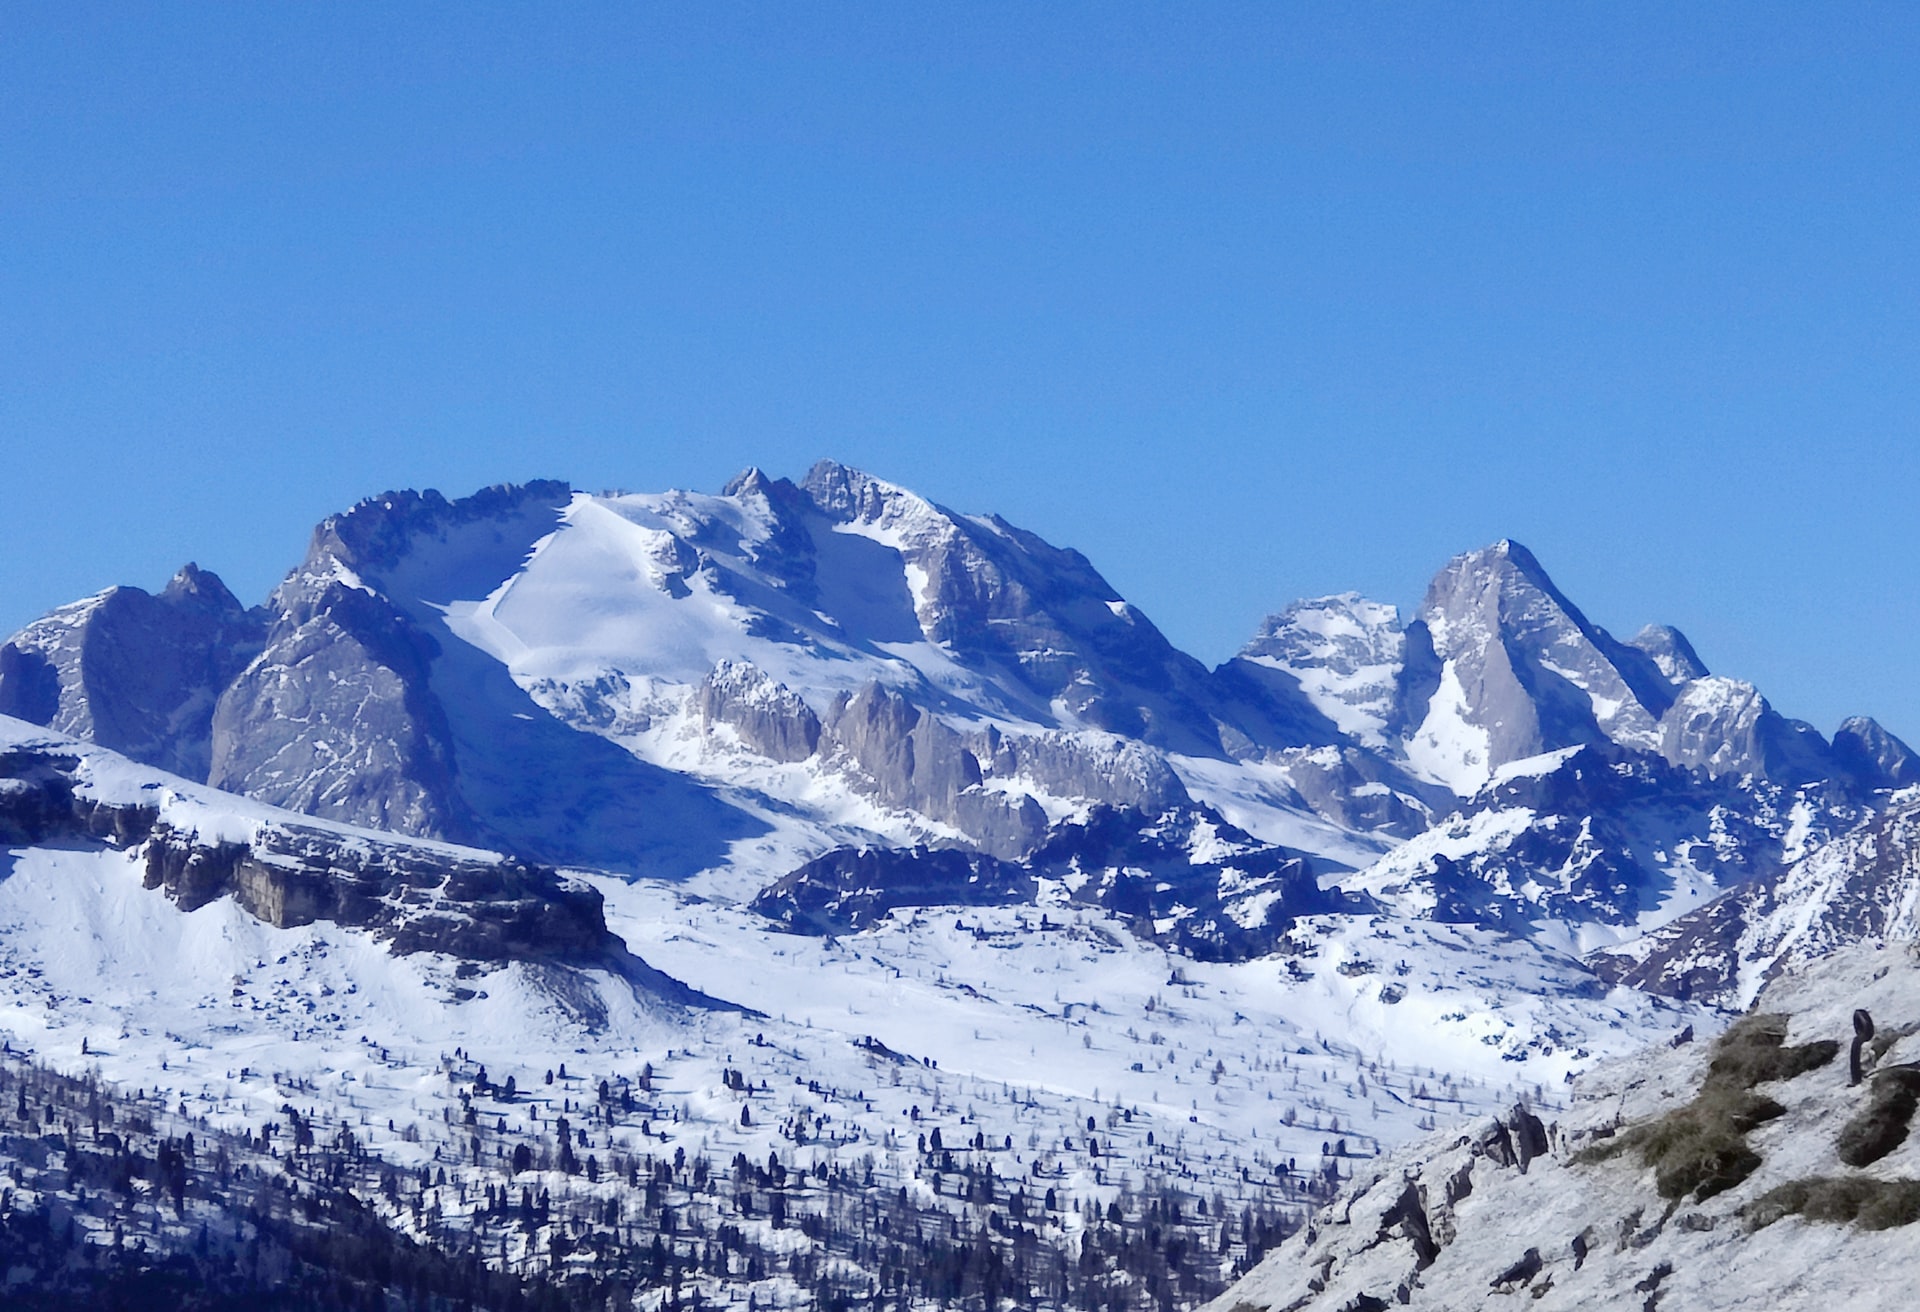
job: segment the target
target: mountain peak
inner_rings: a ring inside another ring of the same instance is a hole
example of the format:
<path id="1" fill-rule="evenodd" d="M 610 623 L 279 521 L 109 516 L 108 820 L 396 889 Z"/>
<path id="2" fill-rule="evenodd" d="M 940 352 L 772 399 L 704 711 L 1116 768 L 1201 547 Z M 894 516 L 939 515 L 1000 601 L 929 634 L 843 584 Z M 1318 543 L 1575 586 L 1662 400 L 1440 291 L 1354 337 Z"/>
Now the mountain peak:
<path id="1" fill-rule="evenodd" d="M 1628 645 L 1646 653 L 1669 682 L 1677 686 L 1708 676 L 1710 672 L 1684 634 L 1676 628 L 1662 624 L 1649 624 L 1630 640 Z"/>
<path id="2" fill-rule="evenodd" d="M 309 550 L 309 563 L 328 557 L 358 571 L 389 566 L 406 553 L 417 534 L 439 534 L 456 525 L 504 517 L 541 502 L 557 510 L 572 498 L 572 486 L 567 481 L 542 479 L 520 484 L 504 483 L 488 486 L 466 497 L 450 500 L 435 489 L 391 491 L 362 500 L 346 511 L 328 517 L 316 527 Z"/>
<path id="3" fill-rule="evenodd" d="M 1673 699 L 1673 688 L 1647 653 L 1622 644 L 1590 622 L 1556 586 L 1530 550 L 1511 538 L 1454 558 L 1434 577 L 1418 614 L 1432 637 L 1434 651 L 1452 675 L 1409 748 L 1419 769 L 1453 786 L 1476 785 L 1499 765 L 1558 748 L 1607 739 L 1645 751 L 1659 748 L 1657 723 Z"/>
<path id="4" fill-rule="evenodd" d="M 1845 720 L 1833 736 L 1833 750 L 1844 768 L 1869 788 L 1902 788 L 1920 782 L 1920 757 L 1909 746 L 1870 717 L 1855 716 Z"/>
<path id="5" fill-rule="evenodd" d="M 799 485 L 820 510 L 831 517 L 852 520 L 873 520 L 881 518 L 890 507 L 904 504 L 928 506 L 923 499 L 899 486 L 885 481 L 863 471 L 831 460 L 822 460 L 813 465 Z"/>
<path id="6" fill-rule="evenodd" d="M 766 497 L 771 492 L 772 482 L 758 466 L 749 466 L 726 483 L 722 489 L 721 496 L 731 498 L 738 498 L 755 495 Z"/>
<path id="7" fill-rule="evenodd" d="M 1535 586 L 1558 597 L 1558 590 L 1534 553 L 1522 543 L 1510 538 L 1502 538 L 1485 547 L 1456 556 L 1442 571 L 1442 575 L 1457 574 L 1466 577 L 1477 577 L 1511 571 L 1525 578 Z"/>
<path id="8" fill-rule="evenodd" d="M 1350 592 L 1297 600 L 1267 618 L 1239 654 L 1242 659 L 1285 672 L 1297 681 L 1309 701 L 1334 724 L 1369 747 L 1383 748 L 1396 725 L 1398 696 L 1403 671 L 1406 636 L 1397 608 Z"/>
<path id="9" fill-rule="evenodd" d="M 244 609 L 216 573 L 199 568 L 194 562 L 188 562 L 173 577 L 159 595 L 160 600 L 172 604 L 195 604 L 217 612 L 237 612 Z"/>

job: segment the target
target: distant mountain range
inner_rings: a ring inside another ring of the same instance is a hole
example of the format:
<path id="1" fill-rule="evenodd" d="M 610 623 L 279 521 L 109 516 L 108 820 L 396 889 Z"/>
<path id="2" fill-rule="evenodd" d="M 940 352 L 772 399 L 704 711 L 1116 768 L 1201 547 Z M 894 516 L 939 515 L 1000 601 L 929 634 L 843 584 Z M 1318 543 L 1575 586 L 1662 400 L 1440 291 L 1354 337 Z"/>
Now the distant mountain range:
<path id="1" fill-rule="evenodd" d="M 719 494 L 587 495 L 555 481 L 491 488 L 461 500 L 404 491 L 372 498 L 319 525 L 306 558 L 260 607 L 243 607 L 212 573 L 188 565 L 157 596 L 124 586 L 58 609 L 0 645 L 0 709 L 215 787 L 330 820 L 498 848 L 536 861 L 676 878 L 762 848 L 791 856 L 767 881 L 835 849 L 896 848 L 902 879 L 915 851 L 960 848 L 999 860 L 1123 869 L 1121 858 L 1075 852 L 1097 810 L 1143 829 L 1185 807 L 1396 909 L 1553 937 L 1581 951 L 1652 928 L 1732 886 L 1770 875 L 1867 816 L 1890 791 L 1920 781 L 1920 758 L 1870 719 L 1848 719 L 1831 737 L 1777 712 L 1751 684 L 1712 674 L 1679 630 L 1655 625 L 1622 643 L 1586 619 L 1523 546 L 1507 540 L 1449 561 L 1412 618 L 1352 594 L 1295 602 L 1266 619 L 1238 657 L 1211 669 L 1177 649 L 1085 559 L 993 516 L 960 514 L 857 470 L 823 461 L 797 484 L 749 469 Z M 1269 951 L 1288 919 L 1283 896 L 1254 917 L 1229 865 L 1181 858 L 1182 908 L 1240 902 L 1243 925 L 1200 951 Z"/>

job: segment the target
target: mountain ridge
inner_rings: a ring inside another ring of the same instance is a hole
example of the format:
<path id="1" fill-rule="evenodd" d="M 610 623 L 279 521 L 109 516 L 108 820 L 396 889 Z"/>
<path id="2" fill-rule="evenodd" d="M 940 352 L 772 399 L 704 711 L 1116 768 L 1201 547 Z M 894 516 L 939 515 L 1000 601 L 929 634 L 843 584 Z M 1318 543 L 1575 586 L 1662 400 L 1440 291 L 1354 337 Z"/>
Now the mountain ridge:
<path id="1" fill-rule="evenodd" d="M 1352 593 L 1297 602 L 1268 616 L 1239 654 L 1211 669 L 1175 647 L 1085 559 L 991 515 L 965 515 L 852 467 L 821 460 L 796 483 L 750 467 L 718 493 L 588 495 L 555 480 L 492 487 L 452 501 L 431 490 L 372 496 L 317 525 L 306 557 L 257 609 L 244 612 L 213 575 L 193 569 L 128 622 L 108 598 L 58 610 L 0 646 L 0 702 L 165 764 L 200 764 L 212 784 L 316 815 L 508 849 L 539 861 L 681 878 L 770 840 L 793 855 L 777 876 L 837 849 L 934 844 L 1020 863 L 1103 807 L 1155 821 L 1195 804 L 1349 884 L 1418 908 L 1591 947 L 1652 927 L 1862 821 L 1897 783 L 1920 776 L 1920 757 L 1872 721 L 1856 717 L 1828 738 L 1779 714 L 1753 686 L 1712 673 L 1677 628 L 1650 626 L 1625 643 L 1590 622 L 1524 546 L 1507 538 L 1447 562 L 1412 617 Z M 169 736 L 118 729 L 121 704 L 184 726 Z M 115 657 L 139 631 L 167 660 Z M 1579 896 L 1514 894 L 1557 883 Z"/>

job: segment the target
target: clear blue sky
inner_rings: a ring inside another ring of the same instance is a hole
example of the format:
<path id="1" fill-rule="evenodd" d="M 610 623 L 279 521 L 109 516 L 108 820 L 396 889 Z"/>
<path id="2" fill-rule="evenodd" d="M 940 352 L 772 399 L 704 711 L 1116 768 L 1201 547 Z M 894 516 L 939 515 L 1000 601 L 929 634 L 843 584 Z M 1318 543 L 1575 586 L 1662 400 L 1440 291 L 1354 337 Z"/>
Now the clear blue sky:
<path id="1" fill-rule="evenodd" d="M 192 557 L 255 602 L 298 557 L 314 520 L 376 490 L 561 476 L 587 488 L 715 487 L 748 463 L 796 476 L 822 454 L 864 466 L 962 510 L 992 510 L 1084 552 L 1178 642 L 1210 662 L 1231 654 L 1265 612 L 1298 595 L 1353 588 L 1408 605 L 1447 556 L 1507 534 L 1527 542 L 1594 619 L 1625 635 L 1650 619 L 1680 624 L 1716 670 L 1754 679 L 1781 709 L 1821 724 L 1864 710 L 1920 742 L 1920 554 L 1914 509 L 1920 485 L 1920 8 L 1910 5 L 789 5 L 18 5 L 0 8 L 0 632 L 115 581 L 154 587 Z"/>

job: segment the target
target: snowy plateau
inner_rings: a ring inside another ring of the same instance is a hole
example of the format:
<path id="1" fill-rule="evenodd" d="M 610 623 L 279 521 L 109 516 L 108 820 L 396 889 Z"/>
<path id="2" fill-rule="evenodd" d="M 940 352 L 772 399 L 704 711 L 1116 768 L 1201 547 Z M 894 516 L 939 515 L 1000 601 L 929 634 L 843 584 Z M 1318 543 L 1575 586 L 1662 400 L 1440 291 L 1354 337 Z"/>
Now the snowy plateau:
<path id="1" fill-rule="evenodd" d="M 1381 1221 L 1378 1255 L 1330 1249 L 1328 1213 L 1486 1158 L 1485 1125 L 1550 1138 L 1514 1208 L 1626 1209 L 1630 1160 L 1573 1166 L 1604 1106 L 1619 1132 L 1701 1073 L 1689 1065 L 1742 1010 L 1838 963 L 1914 937 L 1920 898 L 1920 760 L 1865 717 L 1823 734 L 1706 666 L 1677 629 L 1652 625 L 1624 643 L 1589 621 L 1519 543 L 1500 542 L 1447 563 L 1412 616 L 1352 594 L 1296 602 L 1265 620 L 1239 656 L 1212 669 L 1177 649 L 1079 554 L 829 461 L 795 482 L 748 470 L 718 494 L 587 494 L 560 483 L 376 496 L 320 524 L 306 557 L 258 607 L 191 565 L 157 594 L 123 586 L 57 609 L 0 644 L 0 1303 L 23 1306 L 551 1307 L 1170 1308 L 1257 1306 L 1473 1306 L 1546 1291 L 1538 1280 L 1445 1284 L 1405 1254 L 1408 1220 Z M 1744 1233 L 1727 1212 L 1697 1234 L 1650 1195 L 1677 1273 Z M 1553 1279 L 1583 1306 L 1643 1306 L 1622 1258 Z M 1671 1306 L 1763 1306 L 1790 1278 L 1778 1256 L 1748 1265 L 1748 1300 Z M 1916 1009 L 1905 968 L 1870 982 L 1889 1026 Z M 1516 1231 L 1480 1200 L 1459 1208 L 1459 1235 Z"/>

